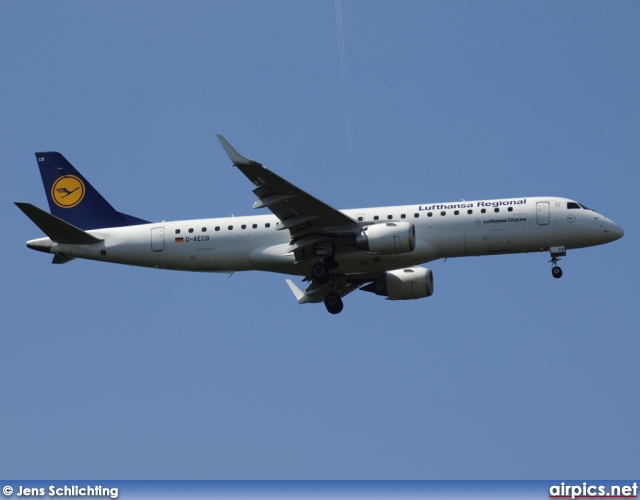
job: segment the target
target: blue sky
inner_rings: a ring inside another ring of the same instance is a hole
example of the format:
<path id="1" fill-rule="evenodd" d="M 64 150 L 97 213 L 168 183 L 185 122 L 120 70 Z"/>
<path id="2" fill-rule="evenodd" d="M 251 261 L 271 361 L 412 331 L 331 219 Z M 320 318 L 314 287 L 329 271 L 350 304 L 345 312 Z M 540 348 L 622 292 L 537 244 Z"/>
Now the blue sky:
<path id="1" fill-rule="evenodd" d="M 502 2 L 346 1 L 127 2 L 1 2 L 0 7 L 0 163 L 9 189 L 2 190 L 3 220 L 9 231 L 3 258 L 3 326 L 0 338 L 0 472 L 6 478 L 217 479 L 458 479 L 627 478 L 638 474 L 640 439 L 637 431 L 639 364 L 637 193 L 640 126 L 639 6 L 637 2 Z M 78 261 L 59 266 L 24 245 L 41 233 L 11 202 L 26 201 L 47 208 L 33 152 L 60 150 L 118 210 L 153 221 L 248 214 L 255 199 L 249 181 L 231 166 L 214 133 L 223 133 L 237 149 L 337 208 L 544 195 L 574 198 L 613 219 L 627 231 L 624 238 L 607 246 L 571 251 L 563 261 L 564 278 L 553 280 L 546 253 L 433 261 L 435 295 L 418 301 L 393 302 L 359 291 L 347 297 L 343 314 L 333 317 L 320 305 L 298 306 L 280 274 L 238 273 L 233 276 L 170 272 Z"/>

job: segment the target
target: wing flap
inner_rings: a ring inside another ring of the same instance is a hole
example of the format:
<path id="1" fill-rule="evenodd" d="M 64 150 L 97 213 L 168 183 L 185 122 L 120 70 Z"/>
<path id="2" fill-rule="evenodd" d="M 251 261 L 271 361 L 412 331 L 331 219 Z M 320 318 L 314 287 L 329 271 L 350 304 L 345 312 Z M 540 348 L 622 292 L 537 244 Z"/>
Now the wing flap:
<path id="1" fill-rule="evenodd" d="M 303 215 L 299 216 L 294 216 L 286 219 L 282 221 L 276 230 L 293 229 L 297 227 L 308 223 L 321 217 L 320 215 Z"/>
<path id="2" fill-rule="evenodd" d="M 264 208 L 268 208 L 280 202 L 286 201 L 295 196 L 296 195 L 268 195 L 255 202 L 252 206 L 252 208 L 257 209 Z"/>

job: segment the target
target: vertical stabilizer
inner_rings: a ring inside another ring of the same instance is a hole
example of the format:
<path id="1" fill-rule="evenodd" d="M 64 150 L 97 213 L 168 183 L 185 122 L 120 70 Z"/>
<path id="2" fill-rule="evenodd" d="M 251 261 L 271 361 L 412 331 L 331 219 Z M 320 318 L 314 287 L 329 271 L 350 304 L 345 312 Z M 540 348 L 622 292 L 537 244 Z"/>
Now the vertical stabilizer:
<path id="1" fill-rule="evenodd" d="M 83 230 L 133 225 L 147 223 L 147 221 L 116 211 L 105 199 L 66 159 L 63 155 L 57 152 L 36 152 L 36 156 L 51 214 Z"/>

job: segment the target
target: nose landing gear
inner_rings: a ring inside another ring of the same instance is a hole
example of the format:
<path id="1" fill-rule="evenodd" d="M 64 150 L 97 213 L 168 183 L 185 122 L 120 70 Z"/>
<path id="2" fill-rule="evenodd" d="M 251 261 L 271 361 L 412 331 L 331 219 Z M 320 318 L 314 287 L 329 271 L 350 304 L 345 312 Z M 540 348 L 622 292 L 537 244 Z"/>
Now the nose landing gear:
<path id="1" fill-rule="evenodd" d="M 563 245 L 559 247 L 551 247 L 549 250 L 551 256 L 552 270 L 552 276 L 555 278 L 561 278 L 563 274 L 562 270 L 557 264 L 558 261 L 562 259 L 559 258 L 566 256 L 566 249 Z"/>

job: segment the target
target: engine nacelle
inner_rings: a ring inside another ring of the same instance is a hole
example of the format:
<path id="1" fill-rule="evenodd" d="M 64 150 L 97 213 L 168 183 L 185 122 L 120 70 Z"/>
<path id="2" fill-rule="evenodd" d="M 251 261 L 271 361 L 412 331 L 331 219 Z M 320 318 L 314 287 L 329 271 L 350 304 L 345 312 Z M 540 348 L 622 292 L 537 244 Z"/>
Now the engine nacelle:
<path id="1" fill-rule="evenodd" d="M 434 288 L 433 279 L 433 274 L 430 269 L 417 266 L 414 267 L 390 271 L 364 287 L 361 290 L 372 292 L 378 295 L 385 296 L 390 300 L 410 300 L 432 296 Z"/>
<path id="2" fill-rule="evenodd" d="M 408 222 L 387 222 L 385 223 L 373 224 L 364 227 L 362 232 L 356 236 L 356 245 L 358 249 L 384 255 L 395 255 L 410 252 L 415 249 L 415 229 L 414 225 Z"/>

